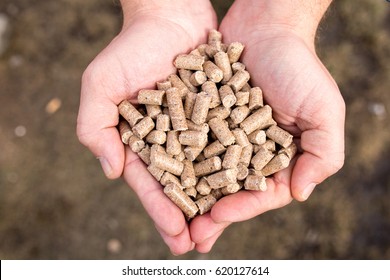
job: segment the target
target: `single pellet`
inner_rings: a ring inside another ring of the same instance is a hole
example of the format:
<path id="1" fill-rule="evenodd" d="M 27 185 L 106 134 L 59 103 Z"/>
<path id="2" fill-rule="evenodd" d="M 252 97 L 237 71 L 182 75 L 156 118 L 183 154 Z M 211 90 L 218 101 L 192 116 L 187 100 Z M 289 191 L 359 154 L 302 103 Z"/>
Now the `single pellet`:
<path id="1" fill-rule="evenodd" d="M 155 125 L 154 121 L 148 116 L 146 117 L 145 117 L 135 125 L 132 129 L 134 135 L 141 139 L 142 139 L 147 135 L 154 129 Z"/>
<path id="2" fill-rule="evenodd" d="M 235 138 L 236 142 L 236 144 L 240 145 L 240 146 L 244 147 L 250 144 L 250 143 L 246 134 L 243 130 L 239 128 L 235 128 L 232 132 Z"/>
<path id="3" fill-rule="evenodd" d="M 211 175 L 207 176 L 206 179 L 212 189 L 214 189 L 221 188 L 233 183 L 236 183 L 237 177 L 237 169 L 229 169 L 221 171 L 220 171 Z"/>
<path id="4" fill-rule="evenodd" d="M 157 144 L 153 144 L 150 149 L 150 152 L 151 158 L 154 157 L 157 152 L 165 154 L 166 152 L 165 148 L 162 146 Z"/>
<path id="5" fill-rule="evenodd" d="M 147 111 L 147 115 L 153 119 L 156 119 L 158 115 L 160 115 L 162 113 L 161 106 L 157 105 L 145 105 L 146 111 Z"/>
<path id="6" fill-rule="evenodd" d="M 182 161 L 186 158 L 185 155 L 184 151 L 181 151 L 179 154 L 174 156 L 175 159 L 179 161 Z"/>
<path id="7" fill-rule="evenodd" d="M 121 120 L 119 123 L 119 130 L 122 142 L 127 145 L 129 142 L 130 137 L 134 134 L 133 133 L 129 124 L 126 120 Z"/>
<path id="8" fill-rule="evenodd" d="M 243 163 L 239 163 L 237 166 L 238 173 L 237 174 L 237 180 L 241 180 L 239 181 L 245 180 L 245 179 L 249 174 L 249 170 L 247 166 Z"/>
<path id="9" fill-rule="evenodd" d="M 164 80 L 166 81 L 157 82 L 156 85 L 157 89 L 160 90 L 166 91 L 168 89 L 172 87 L 172 85 L 170 81 L 168 80 Z"/>
<path id="10" fill-rule="evenodd" d="M 206 122 L 207 117 L 209 110 L 209 108 L 212 98 L 210 95 L 205 92 L 201 92 L 197 94 L 195 102 L 192 113 L 191 120 L 196 124 L 201 125 L 201 124 Z"/>
<path id="11" fill-rule="evenodd" d="M 238 124 L 237 125 L 244 121 L 249 115 L 250 113 L 248 106 L 244 105 L 242 106 L 238 106 L 231 111 L 230 117 L 234 124 Z"/>
<path id="12" fill-rule="evenodd" d="M 232 183 L 234 184 L 230 184 L 222 188 L 221 189 L 223 195 L 227 195 L 231 194 L 236 193 L 241 189 L 241 185 L 238 183 Z"/>
<path id="13" fill-rule="evenodd" d="M 238 106 L 247 105 L 249 103 L 249 99 L 250 93 L 247 91 L 240 91 L 235 94 L 237 99 L 235 105 Z"/>
<path id="14" fill-rule="evenodd" d="M 208 138 L 207 134 L 200 131 L 196 131 L 188 130 L 186 131 L 182 131 L 179 135 L 179 140 L 180 144 L 188 146 L 193 146 L 197 147 L 207 144 Z"/>
<path id="15" fill-rule="evenodd" d="M 258 175 L 248 175 L 245 180 L 244 187 L 246 190 L 265 191 L 267 190 L 266 180 L 264 176 Z"/>
<path id="16" fill-rule="evenodd" d="M 208 44 L 205 43 L 203 44 L 198 45 L 196 49 L 200 54 L 200 55 L 204 57 L 205 56 L 207 56 L 207 54 L 205 50 Z"/>
<path id="17" fill-rule="evenodd" d="M 174 130 L 182 131 L 188 129 L 186 120 L 182 101 L 181 96 L 178 89 L 173 87 L 173 88 L 168 89 L 166 92 L 169 111 L 169 113 L 171 120 L 172 126 Z"/>
<path id="18" fill-rule="evenodd" d="M 244 49 L 244 45 L 242 43 L 238 42 L 232 42 L 228 47 L 227 53 L 229 58 L 230 63 L 232 64 L 238 61 Z"/>
<path id="19" fill-rule="evenodd" d="M 235 142 L 235 138 L 231 131 L 229 129 L 227 124 L 222 120 L 218 118 L 214 118 L 210 120 L 209 119 L 208 125 L 209 123 L 210 128 L 214 133 L 223 146 L 227 146 L 231 145 Z"/>
<path id="20" fill-rule="evenodd" d="M 196 179 L 193 163 L 190 161 L 185 159 L 185 160 L 182 161 L 184 165 L 184 167 L 183 171 L 181 175 L 181 184 L 184 188 L 188 188 L 195 187 L 197 182 L 197 177 Z"/>
<path id="21" fill-rule="evenodd" d="M 209 194 L 195 201 L 195 202 L 199 209 L 199 214 L 202 215 L 206 213 L 211 210 L 211 209 L 217 201 L 215 197 Z"/>
<path id="22" fill-rule="evenodd" d="M 170 119 L 169 115 L 163 114 L 159 114 L 156 119 L 156 128 L 157 130 L 166 132 L 170 130 Z"/>
<path id="23" fill-rule="evenodd" d="M 205 51 L 210 61 L 211 60 L 213 59 L 215 54 L 219 51 L 221 50 L 218 47 L 207 44 L 205 48 Z"/>
<path id="24" fill-rule="evenodd" d="M 203 153 L 206 158 L 211 158 L 222 154 L 226 151 L 226 147 L 225 146 L 221 144 L 219 140 L 217 140 L 215 141 L 204 148 Z"/>
<path id="25" fill-rule="evenodd" d="M 248 135 L 248 139 L 252 144 L 261 145 L 265 143 L 266 141 L 266 134 L 264 130 L 258 129 Z"/>
<path id="26" fill-rule="evenodd" d="M 236 63 L 231 64 L 231 66 L 233 73 L 235 73 L 240 70 L 245 70 L 246 68 L 246 67 L 243 63 L 239 62 L 234 62 Z"/>
<path id="27" fill-rule="evenodd" d="M 129 139 L 129 143 L 128 143 L 132 151 L 136 153 L 140 152 L 145 146 L 145 142 L 136 136 L 134 135 L 132 135 Z"/>
<path id="28" fill-rule="evenodd" d="M 195 187 L 191 187 L 189 188 L 185 188 L 184 191 L 188 196 L 194 199 L 197 197 L 197 192 Z"/>
<path id="29" fill-rule="evenodd" d="M 164 187 L 164 192 L 171 201 L 181 209 L 187 218 L 194 218 L 198 211 L 198 208 L 194 201 L 177 185 L 173 183 L 169 183 L 168 185 Z"/>
<path id="30" fill-rule="evenodd" d="M 166 150 L 167 154 L 172 155 L 177 155 L 181 153 L 182 151 L 182 147 L 179 141 L 179 132 L 177 131 L 168 131 L 167 135 L 166 146 Z"/>
<path id="31" fill-rule="evenodd" d="M 242 148 L 241 146 L 237 145 L 232 145 L 228 146 L 222 163 L 222 167 L 225 169 L 229 169 L 236 168 L 239 162 L 241 156 Z"/>
<path id="32" fill-rule="evenodd" d="M 163 176 L 164 172 L 165 171 L 157 167 L 153 164 L 151 164 L 147 166 L 147 169 L 152 176 L 158 181 L 160 181 L 162 176 Z"/>
<path id="33" fill-rule="evenodd" d="M 179 94 L 182 99 L 186 98 L 188 92 L 190 92 L 186 85 L 184 83 L 180 78 L 180 77 L 175 74 L 170 74 L 172 75 L 169 75 L 168 79 L 171 83 L 172 87 L 177 88 Z M 166 93 L 167 95 L 167 92 Z"/>
<path id="34" fill-rule="evenodd" d="M 298 149 L 294 142 L 293 142 L 286 148 L 282 148 L 282 149 L 278 151 L 278 155 L 279 154 L 283 153 L 287 155 L 290 160 L 295 156 L 298 150 Z"/>
<path id="35" fill-rule="evenodd" d="M 213 157 L 197 163 L 195 165 L 194 163 L 194 168 L 195 176 L 199 177 L 211 174 L 216 172 L 222 169 L 222 163 L 221 159 L 217 156 L 215 156 Z"/>
<path id="36" fill-rule="evenodd" d="M 180 69 L 195 70 L 193 71 L 199 70 L 203 70 L 204 57 L 200 56 L 199 56 L 191 54 L 179 54 L 174 61 L 174 64 L 176 68 Z"/>
<path id="37" fill-rule="evenodd" d="M 253 157 L 251 161 L 252 166 L 257 170 L 262 170 L 271 160 L 274 156 L 274 154 L 270 151 L 262 147 L 260 147 L 256 154 Z"/>
<path id="38" fill-rule="evenodd" d="M 124 100 L 118 105 L 118 109 L 120 114 L 123 118 L 127 120 L 131 127 L 134 127 L 138 122 L 144 118 L 144 117 L 128 100 Z"/>
<path id="39" fill-rule="evenodd" d="M 231 108 L 236 102 L 236 97 L 231 87 L 227 85 L 223 85 L 219 90 L 220 99 L 221 99 L 223 106 L 227 108 Z"/>
<path id="40" fill-rule="evenodd" d="M 284 153 L 276 155 L 262 170 L 261 170 L 264 176 L 269 176 L 289 166 L 290 161 L 289 157 Z"/>
<path id="41" fill-rule="evenodd" d="M 187 119 L 191 119 L 191 118 L 193 111 L 194 106 L 196 101 L 197 94 L 192 92 L 188 92 L 187 95 L 187 96 L 184 102 L 184 110 L 185 116 Z"/>
<path id="42" fill-rule="evenodd" d="M 173 183 L 177 185 L 181 188 L 185 188 L 181 185 L 180 179 L 174 175 L 168 172 L 164 172 L 164 173 L 160 180 L 161 185 L 166 186 L 170 183 Z"/>
<path id="43" fill-rule="evenodd" d="M 263 97 L 262 90 L 258 87 L 254 87 L 250 89 L 249 96 L 249 109 L 251 110 L 255 110 L 264 106 L 263 101 Z"/>
<path id="44" fill-rule="evenodd" d="M 218 89 L 215 83 L 211 81 L 207 81 L 203 83 L 201 87 L 202 91 L 203 91 L 209 94 L 212 98 L 210 105 L 210 108 L 214 108 L 220 105 L 221 103 L 220 97 L 219 94 Z"/>
<path id="45" fill-rule="evenodd" d="M 202 195 L 206 195 L 210 194 L 211 190 L 212 190 L 207 181 L 203 176 L 202 178 L 200 178 L 196 186 L 196 189 L 198 193 Z"/>
<path id="46" fill-rule="evenodd" d="M 276 144 L 273 140 L 268 139 L 265 143 L 261 145 L 261 146 L 270 151 L 275 152 L 276 150 Z"/>
<path id="47" fill-rule="evenodd" d="M 184 148 L 184 151 L 186 158 L 190 160 L 190 161 L 194 161 L 202 152 L 207 143 L 207 142 L 202 146 L 198 147 L 194 146 L 186 146 L 188 147 Z"/>
<path id="48" fill-rule="evenodd" d="M 252 114 L 247 117 L 240 125 L 240 126 L 245 132 L 245 133 L 249 135 L 249 134 L 258 129 L 263 129 L 275 124 L 275 122 L 272 118 L 272 110 L 270 106 L 266 105 L 265 106 L 259 109 Z"/>
<path id="49" fill-rule="evenodd" d="M 221 52 L 217 52 L 214 56 L 214 61 L 217 66 L 222 70 L 223 74 L 223 78 L 221 82 L 224 83 L 228 82 L 231 78 L 233 75 L 232 69 L 229 61 L 229 57 L 228 57 L 227 53 L 220 51 Z"/>
<path id="50" fill-rule="evenodd" d="M 208 45 L 213 46 L 219 49 L 221 48 L 222 40 L 222 33 L 214 29 L 212 30 L 210 30 L 208 34 Z"/>
<path id="51" fill-rule="evenodd" d="M 156 144 L 163 145 L 166 141 L 166 134 L 164 131 L 156 130 L 152 130 L 146 137 L 146 142 L 150 143 L 151 144 Z"/>
<path id="52" fill-rule="evenodd" d="M 267 137 L 268 137 L 283 147 L 286 148 L 292 143 L 293 137 L 290 133 L 281 128 L 276 125 L 272 125 L 274 126 L 269 127 L 266 132 Z"/>
<path id="53" fill-rule="evenodd" d="M 251 88 L 251 86 L 247 83 L 245 84 L 244 85 L 241 90 L 242 91 L 246 92 L 250 92 Z"/>
<path id="54" fill-rule="evenodd" d="M 157 166 L 156 167 L 169 172 L 175 175 L 180 176 L 183 171 L 184 167 L 183 163 L 177 160 L 172 158 L 168 155 L 164 153 L 159 152 L 155 152 L 151 157 L 152 166 L 153 165 Z"/>
<path id="55" fill-rule="evenodd" d="M 243 164 L 247 167 L 249 166 L 251 161 L 254 148 L 252 144 L 250 144 L 248 145 L 243 147 L 241 155 L 240 160 L 239 162 Z"/>
<path id="56" fill-rule="evenodd" d="M 223 78 L 223 73 L 221 69 L 212 62 L 210 61 L 206 61 L 203 65 L 204 71 L 206 75 L 212 82 L 219 83 Z"/>
<path id="57" fill-rule="evenodd" d="M 187 125 L 189 130 L 199 131 L 207 134 L 208 133 L 210 129 L 209 130 L 209 125 L 207 123 L 203 123 L 199 125 L 197 124 L 196 124 L 190 120 L 187 120 Z"/>
<path id="58" fill-rule="evenodd" d="M 138 155 L 141 159 L 146 165 L 150 165 L 151 163 L 150 159 L 150 155 L 151 151 L 150 152 L 150 147 L 151 146 L 147 145 L 139 152 L 138 151 Z"/>
<path id="59" fill-rule="evenodd" d="M 206 120 L 208 121 L 216 117 L 222 120 L 228 118 L 231 112 L 231 109 L 223 106 L 219 106 L 209 111 L 208 115 Z"/>
<path id="60" fill-rule="evenodd" d="M 207 80 L 207 75 L 202 71 L 197 71 L 193 73 L 192 73 L 189 79 L 190 83 L 194 86 L 196 87 L 201 85 L 205 83 Z"/>
<path id="61" fill-rule="evenodd" d="M 163 98 L 165 94 L 165 91 L 161 90 L 153 90 L 147 89 L 143 89 L 138 92 L 138 102 L 139 104 L 156 105 L 162 105 Z"/>
<path id="62" fill-rule="evenodd" d="M 245 70 L 238 70 L 227 83 L 233 90 L 236 93 L 241 90 L 244 85 L 249 81 L 250 77 L 249 73 Z"/>
<path id="63" fill-rule="evenodd" d="M 212 189 L 210 193 L 210 195 L 211 195 L 217 199 L 215 200 L 218 200 L 224 196 L 221 190 L 221 188 L 217 188 L 219 189 Z"/>
<path id="64" fill-rule="evenodd" d="M 178 69 L 178 72 L 180 77 L 183 82 L 191 92 L 197 93 L 198 91 L 197 87 L 191 84 L 193 83 L 190 82 L 190 78 L 192 74 L 192 71 L 190 70 L 182 69 Z"/>

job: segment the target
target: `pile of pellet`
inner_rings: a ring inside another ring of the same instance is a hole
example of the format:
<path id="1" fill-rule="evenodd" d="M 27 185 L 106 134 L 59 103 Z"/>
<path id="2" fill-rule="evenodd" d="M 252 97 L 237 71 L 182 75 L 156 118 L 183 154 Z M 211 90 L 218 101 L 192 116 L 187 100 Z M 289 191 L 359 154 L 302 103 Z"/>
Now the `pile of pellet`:
<path id="1" fill-rule="evenodd" d="M 272 116 L 272 108 L 268 105 L 264 105 L 262 91 L 259 87 L 252 87 L 248 84 L 250 76 L 239 59 L 244 49 L 243 43 L 235 42 L 227 46 L 222 43 L 222 34 L 213 29 L 209 34 L 208 43 L 199 46 L 188 54 L 183 54 L 176 57 L 174 64 L 178 70 L 178 74 L 172 74 L 164 81 L 157 82 L 156 89 L 144 89 L 139 91 L 137 100 L 140 105 L 137 109 L 127 100 L 122 101 L 118 106 L 121 117 L 119 128 L 123 143 L 129 146 L 145 163 L 149 171 L 164 187 L 164 192 L 184 213 L 188 219 L 207 213 L 221 196 L 235 193 L 241 190 L 251 190 L 266 191 L 267 187 L 265 178 L 287 167 L 297 150 L 293 142 L 293 136 L 278 126 Z"/>

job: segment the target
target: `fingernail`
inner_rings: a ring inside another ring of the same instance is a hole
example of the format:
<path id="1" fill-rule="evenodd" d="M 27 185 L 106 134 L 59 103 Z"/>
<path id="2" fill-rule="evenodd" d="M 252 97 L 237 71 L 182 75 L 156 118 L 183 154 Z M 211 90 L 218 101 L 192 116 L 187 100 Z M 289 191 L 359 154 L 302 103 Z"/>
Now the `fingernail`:
<path id="1" fill-rule="evenodd" d="M 307 200 L 313 191 L 316 186 L 316 184 L 315 183 L 311 183 L 307 185 L 304 189 L 302 193 L 302 198 L 305 200 Z"/>
<path id="2" fill-rule="evenodd" d="M 102 157 L 98 157 L 99 160 L 102 167 L 104 174 L 105 172 L 106 177 L 109 177 L 112 173 L 112 168 L 110 164 L 107 160 L 106 158 Z"/>

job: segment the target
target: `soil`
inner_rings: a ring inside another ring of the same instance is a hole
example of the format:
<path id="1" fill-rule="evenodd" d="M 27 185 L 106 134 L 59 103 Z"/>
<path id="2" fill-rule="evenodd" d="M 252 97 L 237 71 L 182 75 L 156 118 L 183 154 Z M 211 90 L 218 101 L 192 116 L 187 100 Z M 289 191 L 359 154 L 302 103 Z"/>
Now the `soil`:
<path id="1" fill-rule="evenodd" d="M 351 0 L 335 1 L 321 24 L 317 45 L 319 55 L 338 83 L 347 105 L 346 138 L 346 161 L 342 170 L 318 186 L 309 200 L 303 203 L 294 202 L 282 209 L 271 211 L 248 221 L 232 225 L 220 238 L 211 252 L 207 254 L 190 253 L 179 257 L 173 256 L 163 242 L 135 195 L 121 179 L 110 181 L 105 178 L 98 162 L 89 151 L 78 142 L 75 131 L 79 100 L 80 78 L 88 63 L 103 49 L 121 28 L 121 9 L 115 1 L 81 0 L 1 0 L 0 13 L 7 28 L 7 41 L 2 40 L 0 48 L 0 116 L 0 259 L 390 259 L 390 132 L 389 128 L 390 106 L 390 5 L 387 1 L 367 0 L 358 1 Z M 232 1 L 213 1 L 221 17 Z"/>

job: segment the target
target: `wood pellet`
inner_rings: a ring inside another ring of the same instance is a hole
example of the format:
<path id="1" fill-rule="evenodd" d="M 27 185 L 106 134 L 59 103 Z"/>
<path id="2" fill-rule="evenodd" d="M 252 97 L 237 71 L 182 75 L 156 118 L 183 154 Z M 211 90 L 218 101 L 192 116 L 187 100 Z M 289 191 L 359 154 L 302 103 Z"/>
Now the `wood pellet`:
<path id="1" fill-rule="evenodd" d="M 218 200 L 228 195 L 243 191 L 267 191 L 266 178 L 287 167 L 298 150 L 290 133 L 278 126 L 272 115 L 272 108 L 264 102 L 262 88 L 250 85 L 250 74 L 240 59 L 246 47 L 237 41 L 226 46 L 222 41 L 222 34 L 216 30 L 211 30 L 206 43 L 185 54 L 180 54 L 172 61 L 178 72 L 170 75 L 165 80 L 156 82 L 156 88 L 140 89 L 138 95 L 138 107 L 125 100 L 118 105 L 118 111 L 121 116 L 118 128 L 122 142 L 140 157 L 153 177 L 161 183 L 168 198 L 181 209 L 188 220 L 208 212 Z"/>

